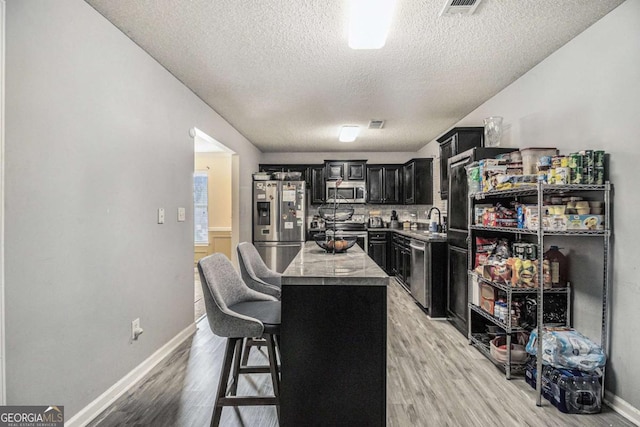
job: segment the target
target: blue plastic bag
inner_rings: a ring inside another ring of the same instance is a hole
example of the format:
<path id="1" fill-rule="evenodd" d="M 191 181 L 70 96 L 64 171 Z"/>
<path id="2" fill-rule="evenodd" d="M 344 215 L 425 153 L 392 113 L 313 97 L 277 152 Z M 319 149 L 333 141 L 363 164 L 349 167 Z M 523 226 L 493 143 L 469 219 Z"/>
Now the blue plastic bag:
<path id="1" fill-rule="evenodd" d="M 596 370 L 605 366 L 606 362 L 606 356 L 603 351 L 602 348 L 572 328 L 549 328 L 544 331 L 542 346 L 543 350 L 542 359 L 543 363 L 547 364 L 560 369 L 576 369 L 587 372 L 591 372 Z M 526 351 L 535 356 L 537 355 L 537 329 L 534 329 L 526 346 Z"/>

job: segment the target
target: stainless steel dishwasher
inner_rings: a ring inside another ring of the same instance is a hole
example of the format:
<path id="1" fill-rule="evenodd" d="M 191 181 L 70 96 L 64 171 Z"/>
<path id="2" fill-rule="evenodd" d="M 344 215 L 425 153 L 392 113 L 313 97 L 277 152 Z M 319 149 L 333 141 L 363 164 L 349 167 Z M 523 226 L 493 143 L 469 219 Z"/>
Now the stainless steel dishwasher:
<path id="1" fill-rule="evenodd" d="M 429 251 L 429 245 L 423 241 L 411 239 L 410 243 L 411 257 L 411 294 L 422 306 L 426 308 L 428 299 L 427 274 L 427 263 L 428 257 L 426 252 Z"/>

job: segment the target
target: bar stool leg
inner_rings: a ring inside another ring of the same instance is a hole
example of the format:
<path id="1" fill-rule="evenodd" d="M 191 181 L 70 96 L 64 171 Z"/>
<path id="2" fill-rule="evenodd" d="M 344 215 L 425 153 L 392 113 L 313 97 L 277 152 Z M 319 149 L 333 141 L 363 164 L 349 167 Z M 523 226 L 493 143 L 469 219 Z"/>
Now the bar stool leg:
<path id="1" fill-rule="evenodd" d="M 270 335 L 266 335 L 266 341 L 268 350 L 269 358 L 269 364 L 272 381 L 273 385 L 274 395 L 277 401 L 276 406 L 278 421 L 280 418 L 280 404 L 279 406 L 280 392 L 279 390 L 280 386 L 280 378 L 275 347 L 275 343 L 273 335 L 268 334 Z"/>
<path id="2" fill-rule="evenodd" d="M 252 338 L 245 338 L 244 341 L 244 345 L 241 363 L 241 366 L 247 366 L 249 355 L 250 350 L 252 345 Z"/>
<path id="3" fill-rule="evenodd" d="M 227 341 L 223 363 L 221 370 L 221 374 L 216 399 L 214 405 L 214 409 L 211 420 L 210 427 L 218 427 L 220 420 L 223 407 L 220 403 L 220 400 L 226 396 L 227 386 L 231 370 L 231 366 L 238 338 L 228 338 Z"/>
<path id="4" fill-rule="evenodd" d="M 238 339 L 235 344 L 235 349 L 233 361 L 233 374 L 232 383 L 228 393 L 232 396 L 237 395 L 237 391 L 239 378 L 240 365 L 240 361 L 244 339 Z"/>

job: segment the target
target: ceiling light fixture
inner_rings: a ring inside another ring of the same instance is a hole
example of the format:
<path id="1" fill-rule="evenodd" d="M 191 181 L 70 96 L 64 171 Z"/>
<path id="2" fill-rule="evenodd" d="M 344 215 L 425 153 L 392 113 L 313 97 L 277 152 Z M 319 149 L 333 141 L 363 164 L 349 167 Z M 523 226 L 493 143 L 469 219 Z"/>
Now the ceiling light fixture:
<path id="1" fill-rule="evenodd" d="M 377 49 L 382 48 L 385 44 L 389 29 L 395 5 L 395 0 L 350 0 L 349 46 L 353 49 Z"/>
<path id="2" fill-rule="evenodd" d="M 344 142 L 354 142 L 357 137 L 359 133 L 359 126 L 350 125 L 346 125 L 341 127 L 339 137 L 339 141 Z"/>

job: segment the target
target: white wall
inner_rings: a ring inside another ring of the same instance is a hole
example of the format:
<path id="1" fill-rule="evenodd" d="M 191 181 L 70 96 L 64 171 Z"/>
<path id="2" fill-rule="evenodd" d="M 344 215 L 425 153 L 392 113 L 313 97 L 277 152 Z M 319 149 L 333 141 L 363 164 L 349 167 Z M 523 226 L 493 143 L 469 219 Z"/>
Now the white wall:
<path id="1" fill-rule="evenodd" d="M 638 226 L 637 218 L 640 207 L 640 193 L 637 189 L 640 164 L 640 101 L 640 0 L 628 0 L 538 65 L 522 77 L 461 120 L 456 126 L 479 126 L 485 116 L 502 115 L 507 128 L 502 146 L 531 147 L 556 146 L 564 153 L 585 149 L 604 149 L 611 154 L 611 180 L 615 188 L 614 204 L 613 283 L 611 294 L 611 343 L 609 368 L 607 372 L 607 389 L 636 408 L 640 408 L 640 371 L 637 360 L 640 349 L 640 327 L 638 305 L 640 298 Z M 567 243 L 571 246 L 571 264 L 584 268 L 576 287 L 576 327 L 592 332 L 599 321 L 598 308 L 598 289 L 591 277 L 601 278 L 597 265 L 601 264 L 601 246 L 581 239 Z M 427 153 L 437 149 L 437 142 L 432 140 L 422 152 Z"/>
<path id="2" fill-rule="evenodd" d="M 65 405 L 68 419 L 193 322 L 193 239 L 192 202 L 193 142 L 188 129 L 196 126 L 239 154 L 234 159 L 235 172 L 256 170 L 260 152 L 226 122 L 129 39 L 82 0 L 11 0 L 7 2 L 6 45 L 6 193 L 5 230 L 7 404 L 38 404 L 53 402 Z M 234 218 L 247 226 L 236 235 L 236 240 L 250 238 L 251 175 L 246 171 L 235 183 Z M 130 321 L 139 316 L 145 331 L 138 342 L 129 343 Z M 187 207 L 188 221 L 179 224 L 175 219 L 178 206 Z M 156 224 L 156 209 L 164 206 L 168 221 L 163 225 Z"/>

